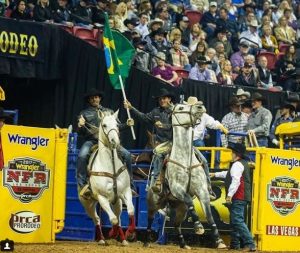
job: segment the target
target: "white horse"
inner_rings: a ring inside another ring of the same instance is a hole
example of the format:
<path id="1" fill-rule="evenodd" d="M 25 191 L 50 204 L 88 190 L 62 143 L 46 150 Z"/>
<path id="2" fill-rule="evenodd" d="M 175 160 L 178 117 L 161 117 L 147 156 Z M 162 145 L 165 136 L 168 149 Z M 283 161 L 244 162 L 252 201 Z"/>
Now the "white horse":
<path id="1" fill-rule="evenodd" d="M 80 197 L 80 200 L 87 213 L 93 220 L 96 226 L 96 240 L 101 244 L 105 244 L 104 236 L 103 236 L 101 228 L 100 219 L 96 211 L 96 205 L 98 201 L 102 209 L 106 212 L 113 227 L 109 233 L 109 237 L 117 238 L 119 235 L 123 245 L 128 245 L 126 238 L 131 239 L 135 236 L 135 228 L 134 207 L 132 201 L 132 194 L 130 186 L 130 178 L 126 167 L 118 156 L 117 149 L 120 144 L 118 125 L 117 119 L 118 111 L 113 114 L 110 112 L 100 112 L 99 116 L 101 120 L 99 128 L 99 134 L 98 149 L 91 155 L 88 166 L 90 176 L 89 180 L 93 195 L 93 198 L 88 200 Z M 125 235 L 124 234 L 121 225 L 120 215 L 122 210 L 122 202 L 126 205 L 129 216 L 129 225 Z"/>
<path id="2" fill-rule="evenodd" d="M 163 208 L 168 203 L 176 212 L 175 222 L 174 226 L 179 236 L 179 244 L 181 248 L 189 248 L 185 242 L 181 230 L 181 224 L 186 217 L 187 211 L 193 220 L 194 224 L 195 233 L 200 235 L 204 233 L 204 229 L 194 208 L 192 197 L 196 196 L 202 204 L 202 206 L 211 229 L 214 242 L 217 248 L 227 248 L 220 236 L 211 212 L 209 195 L 206 176 L 202 165 L 196 157 L 194 152 L 193 143 L 193 128 L 196 124 L 196 120 L 202 116 L 203 108 L 201 104 L 192 105 L 184 104 L 177 104 L 174 108 L 172 114 L 173 140 L 172 149 L 166 165 L 165 178 L 167 180 L 170 193 L 163 197 L 156 194 L 150 189 L 147 196 L 148 202 L 148 223 L 146 241 L 144 245 L 148 247 L 151 235 L 151 227 L 154 216 L 158 209 Z"/>

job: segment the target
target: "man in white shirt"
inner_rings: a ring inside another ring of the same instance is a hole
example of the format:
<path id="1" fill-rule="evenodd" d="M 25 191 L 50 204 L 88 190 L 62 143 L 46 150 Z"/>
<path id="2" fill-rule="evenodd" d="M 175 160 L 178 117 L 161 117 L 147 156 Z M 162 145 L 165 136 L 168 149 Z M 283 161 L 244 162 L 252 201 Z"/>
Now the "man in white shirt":
<path id="1" fill-rule="evenodd" d="M 249 53 L 255 55 L 256 52 L 258 48 L 262 48 L 261 38 L 260 37 L 257 31 L 258 25 L 258 24 L 257 20 L 253 19 L 255 20 L 251 20 L 250 24 L 247 26 L 249 26 L 248 30 L 245 31 L 240 34 L 240 42 L 247 41 L 250 45 L 251 49 L 250 49 Z M 248 40 L 243 39 L 243 38 L 247 38 Z"/>
<path id="2" fill-rule="evenodd" d="M 135 31 L 136 29 L 142 37 L 143 40 L 149 33 L 148 27 L 147 27 L 149 19 L 148 21 L 148 15 L 145 13 L 140 13 L 139 16 L 139 25 L 135 27 Z"/>
<path id="3" fill-rule="evenodd" d="M 247 205 L 251 200 L 251 180 L 250 169 L 247 162 L 245 158 L 246 149 L 244 145 L 240 143 L 232 143 L 227 147 L 232 150 L 232 159 L 233 163 L 230 169 L 227 171 L 218 172 L 209 174 L 212 177 L 225 178 L 226 204 L 230 206 L 230 223 L 232 227 L 230 249 L 240 249 L 240 240 L 242 239 L 244 246 L 243 251 L 256 251 L 256 247 L 253 240 L 252 236 L 245 222 L 245 212 Z"/>

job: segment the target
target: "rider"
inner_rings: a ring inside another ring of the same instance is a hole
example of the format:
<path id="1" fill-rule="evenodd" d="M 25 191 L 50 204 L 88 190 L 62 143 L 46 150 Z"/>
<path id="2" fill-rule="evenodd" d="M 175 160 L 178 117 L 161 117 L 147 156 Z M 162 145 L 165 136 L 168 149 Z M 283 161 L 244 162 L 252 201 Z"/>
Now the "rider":
<path id="1" fill-rule="evenodd" d="M 159 96 L 153 97 L 158 100 L 159 106 L 154 108 L 153 110 L 146 114 L 143 113 L 134 108 L 128 100 L 124 101 L 124 107 L 129 109 L 140 119 L 148 123 L 154 124 L 155 142 L 156 147 L 153 152 L 155 154 L 153 163 L 154 167 L 152 174 L 152 181 L 151 185 L 154 192 L 160 192 L 160 180 L 156 180 L 163 166 L 163 162 L 166 155 L 170 152 L 172 143 L 172 134 L 173 136 L 171 117 L 173 107 L 173 103 L 175 99 L 175 96 L 165 88 L 161 88 Z"/>
<path id="2" fill-rule="evenodd" d="M 95 89 L 91 89 L 86 93 L 84 97 L 87 103 L 88 103 L 88 107 L 81 111 L 78 118 L 78 125 L 79 135 L 83 137 L 84 142 L 80 149 L 78 157 L 77 166 L 77 181 L 79 188 L 79 195 L 88 198 L 91 193 L 88 182 L 87 168 L 89 156 L 92 147 L 98 143 L 98 130 L 100 122 L 99 113 L 98 111 L 108 111 L 113 112 L 112 110 L 104 107 L 100 104 L 103 99 L 104 93 L 99 91 Z M 137 195 L 135 188 L 133 184 L 132 173 L 132 168 L 131 155 L 129 151 L 124 148 L 125 147 L 119 146 L 118 151 L 125 162 L 130 176 L 131 183 L 131 187 L 133 195 Z M 120 124 L 119 129 L 121 130 L 129 126 L 135 125 L 133 119 L 128 119 L 126 124 Z"/>

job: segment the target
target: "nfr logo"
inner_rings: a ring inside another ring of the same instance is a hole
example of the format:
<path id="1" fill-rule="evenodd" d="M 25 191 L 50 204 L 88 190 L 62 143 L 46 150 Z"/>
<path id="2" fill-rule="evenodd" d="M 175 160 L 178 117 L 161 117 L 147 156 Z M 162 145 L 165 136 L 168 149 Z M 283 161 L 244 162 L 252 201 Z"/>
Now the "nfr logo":
<path id="1" fill-rule="evenodd" d="M 21 201 L 21 202 L 28 203 L 34 199 L 38 199 L 41 195 L 44 189 L 49 188 L 49 183 L 50 171 L 45 168 L 45 164 L 43 164 L 39 161 L 31 158 L 18 158 L 9 162 L 8 168 L 3 168 L 3 185 L 8 188 L 13 196 Z"/>
<path id="2" fill-rule="evenodd" d="M 268 184 L 267 190 L 268 189 L 267 195 L 268 193 L 268 201 L 271 202 L 273 209 L 277 212 L 282 215 L 286 215 L 293 212 L 300 201 L 299 184 L 295 179 L 287 177 L 277 177 L 271 181 L 271 184 Z"/>

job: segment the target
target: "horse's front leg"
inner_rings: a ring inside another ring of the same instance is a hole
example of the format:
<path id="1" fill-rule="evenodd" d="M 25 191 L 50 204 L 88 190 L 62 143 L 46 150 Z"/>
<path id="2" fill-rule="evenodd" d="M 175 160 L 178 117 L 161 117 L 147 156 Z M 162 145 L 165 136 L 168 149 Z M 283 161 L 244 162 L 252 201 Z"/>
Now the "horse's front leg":
<path id="1" fill-rule="evenodd" d="M 181 229 L 181 225 L 184 220 L 185 220 L 186 216 L 187 209 L 184 203 L 182 202 L 178 204 L 176 208 L 176 215 L 174 225 L 175 230 L 177 231 L 178 235 L 179 244 L 180 248 L 189 249 L 191 249 L 186 243 L 183 236 Z"/>
<path id="2" fill-rule="evenodd" d="M 117 239 L 118 235 L 120 238 L 121 242 L 123 246 L 127 246 L 128 244 L 128 242 L 126 241 L 124 233 L 121 227 L 121 222 L 120 217 L 122 210 L 122 201 L 119 197 L 116 202 L 112 206 L 114 214 L 116 215 L 118 219 L 118 223 L 115 225 L 113 225 L 113 226 L 109 233 L 109 237 Z"/>
<path id="3" fill-rule="evenodd" d="M 118 223 L 118 219 L 117 217 L 113 212 L 110 206 L 109 200 L 103 196 L 99 195 L 97 195 L 98 200 L 100 204 L 100 205 L 104 211 L 108 214 L 109 218 L 110 221 L 112 225 L 117 225 Z"/>
<path id="4" fill-rule="evenodd" d="M 136 230 L 135 223 L 135 219 L 134 215 L 135 209 L 132 200 L 132 193 L 130 187 L 127 187 L 124 194 L 123 199 L 124 202 L 127 207 L 127 211 L 129 216 L 129 225 L 127 230 L 125 234 L 126 239 L 130 241 L 134 241 L 136 237 L 135 228 Z"/>

